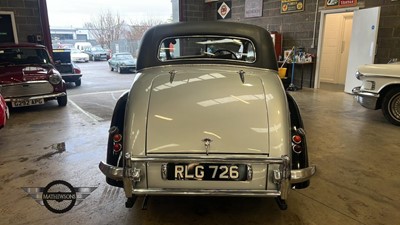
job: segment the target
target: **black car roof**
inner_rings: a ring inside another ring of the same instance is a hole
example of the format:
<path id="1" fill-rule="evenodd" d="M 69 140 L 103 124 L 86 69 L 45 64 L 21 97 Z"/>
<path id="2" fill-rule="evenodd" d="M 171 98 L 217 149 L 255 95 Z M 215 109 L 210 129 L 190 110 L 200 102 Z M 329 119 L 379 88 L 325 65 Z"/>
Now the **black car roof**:
<path id="1" fill-rule="evenodd" d="M 204 63 L 204 61 L 181 60 L 162 62 L 157 58 L 159 45 L 160 45 L 161 41 L 168 37 L 184 36 L 189 35 L 217 35 L 241 37 L 246 38 L 252 41 L 256 50 L 257 57 L 255 62 L 251 64 L 247 63 L 245 64 L 241 62 L 227 61 L 209 62 L 211 63 L 244 65 L 249 66 L 270 69 L 277 70 L 277 64 L 273 45 L 270 33 L 266 30 L 258 26 L 232 22 L 213 22 L 184 22 L 160 25 L 150 28 L 143 37 L 139 50 L 137 62 L 137 69 L 140 70 L 144 68 L 156 66 L 176 64 L 181 64 Z"/>

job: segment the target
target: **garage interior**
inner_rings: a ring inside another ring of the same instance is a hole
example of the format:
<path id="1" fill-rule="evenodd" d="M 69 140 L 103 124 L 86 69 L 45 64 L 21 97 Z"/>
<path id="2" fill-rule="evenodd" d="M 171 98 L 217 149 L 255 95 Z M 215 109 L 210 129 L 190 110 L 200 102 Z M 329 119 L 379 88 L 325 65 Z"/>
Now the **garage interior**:
<path id="1" fill-rule="evenodd" d="M 327 9 L 323 0 L 304 0 L 304 11 L 287 14 L 280 13 L 281 0 L 263 0 L 262 16 L 245 18 L 245 0 L 231 0 L 231 17 L 222 20 L 254 24 L 282 34 L 282 51 L 293 46 L 301 47 L 314 56 L 315 63 L 313 69 L 305 71 L 304 79 L 300 79 L 299 70 L 294 75 L 294 84 L 303 88 L 289 93 L 297 100 L 306 127 L 310 163 L 317 165 L 318 170 L 307 189 L 291 191 L 287 201 L 289 208 L 284 211 L 279 210 L 274 200 L 270 198 L 182 197 L 150 197 L 146 209 L 142 209 L 142 198 L 130 209 L 124 207 L 125 197 L 122 189 L 111 187 L 105 183 L 105 178 L 98 168 L 98 163 L 105 158 L 108 132 L 113 105 L 120 94 L 129 88 L 134 77 L 125 77 L 110 90 L 92 89 L 92 93 L 72 93 L 70 100 L 74 103 L 61 110 L 53 104 L 28 108 L 13 110 L 6 126 L 0 132 L 0 198 L 2 203 L 0 207 L 0 224 L 207 224 L 398 224 L 400 207 L 400 168 L 397 160 L 400 155 L 400 129 L 385 120 L 380 110 L 371 110 L 361 107 L 345 89 L 345 77 L 331 72 L 341 66 L 332 67 L 324 62 L 322 57 L 333 57 L 324 51 L 322 37 L 331 30 L 321 29 L 321 14 L 326 24 L 333 14 L 341 19 L 349 18 L 349 13 L 362 9 L 380 7 L 379 25 L 374 63 L 386 63 L 392 58 L 400 57 L 400 0 L 357 0 L 357 5 L 344 9 Z M 40 42 L 51 49 L 51 39 L 46 4 L 46 0 L 29 0 L 13 1 L 0 1 L 0 13 L 12 13 L 15 23 L 15 34 L 20 43 L 30 41 L 32 37 L 40 37 Z M 77 187 L 91 187 L 95 188 L 81 203 L 65 214 L 54 214 L 36 202 L 33 197 L 23 190 L 27 187 L 43 187 L 55 180 L 65 180 Z M 227 1 L 179 0 L 179 21 L 218 21 L 218 4 Z M 108 105 L 104 112 L 92 105 L 92 114 L 83 113 L 80 106 L 83 96 L 93 96 L 100 102 L 99 106 Z M 92 75 L 108 70 L 99 65 Z M 338 64 L 342 56 L 335 56 Z"/>

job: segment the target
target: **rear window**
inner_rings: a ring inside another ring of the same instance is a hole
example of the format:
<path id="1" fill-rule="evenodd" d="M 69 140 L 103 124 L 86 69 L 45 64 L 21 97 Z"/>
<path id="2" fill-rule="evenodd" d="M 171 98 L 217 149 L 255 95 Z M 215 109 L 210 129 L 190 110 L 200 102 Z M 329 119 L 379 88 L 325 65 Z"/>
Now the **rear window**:
<path id="1" fill-rule="evenodd" d="M 223 36 L 197 36 L 172 37 L 164 39 L 159 46 L 158 57 L 159 61 L 182 60 L 226 60 L 241 61 L 247 63 L 253 63 L 256 59 L 256 54 L 254 46 L 250 40 L 243 38 Z"/>
<path id="2" fill-rule="evenodd" d="M 3 48 L 5 49 L 0 49 L 0 65 L 12 65 L 33 64 L 45 64 L 50 63 L 50 60 L 46 50 L 45 49 L 37 48 Z"/>

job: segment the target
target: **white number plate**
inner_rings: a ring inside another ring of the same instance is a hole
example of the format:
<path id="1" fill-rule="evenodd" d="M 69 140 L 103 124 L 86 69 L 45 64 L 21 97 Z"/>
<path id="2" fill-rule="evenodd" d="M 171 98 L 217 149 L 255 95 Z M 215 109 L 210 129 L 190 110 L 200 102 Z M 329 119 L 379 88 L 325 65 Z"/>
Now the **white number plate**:
<path id="1" fill-rule="evenodd" d="M 167 180 L 206 180 L 229 181 L 242 181 L 247 180 L 247 165 L 241 164 L 220 164 L 198 163 L 167 163 Z"/>
<path id="2" fill-rule="evenodd" d="M 39 105 L 44 104 L 44 99 L 42 98 L 38 98 L 40 99 L 13 99 L 12 102 L 12 107 L 19 107 L 35 105 Z"/>

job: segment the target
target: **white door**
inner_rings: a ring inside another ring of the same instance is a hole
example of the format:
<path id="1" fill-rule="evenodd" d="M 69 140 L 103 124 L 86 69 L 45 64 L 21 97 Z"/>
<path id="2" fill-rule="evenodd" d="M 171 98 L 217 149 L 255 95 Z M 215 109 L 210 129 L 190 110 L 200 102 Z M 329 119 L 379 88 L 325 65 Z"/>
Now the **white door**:
<path id="1" fill-rule="evenodd" d="M 347 69 L 350 44 L 352 30 L 353 18 L 353 13 L 347 13 L 343 14 L 343 31 L 341 39 L 340 48 L 340 53 L 339 59 L 340 57 L 339 67 L 337 77 L 337 83 L 341 84 L 345 84 Z"/>
<path id="2" fill-rule="evenodd" d="M 322 44 L 320 64 L 320 81 L 330 83 L 336 83 L 335 78 L 337 71 L 339 59 L 340 46 L 341 42 L 340 35 L 342 31 L 341 28 L 341 14 L 327 14 L 325 18 L 325 25 L 324 27 Z"/>
<path id="3" fill-rule="evenodd" d="M 355 74 L 359 65 L 365 64 L 369 64 L 374 63 L 374 59 L 375 55 L 379 21 L 380 11 L 380 7 L 374 7 L 376 8 L 371 8 L 355 11 L 354 12 L 351 38 L 348 63 L 346 77 L 345 88 L 345 92 L 350 93 L 354 87 L 361 85 L 361 82 L 355 78 Z"/>
<path id="4" fill-rule="evenodd" d="M 325 23 L 324 27 L 322 45 L 320 61 L 320 67 L 319 71 L 320 81 L 329 83 L 340 84 L 344 85 L 347 69 L 348 57 L 352 27 L 353 12 L 346 13 L 337 13 L 327 14 L 325 18 Z"/>

